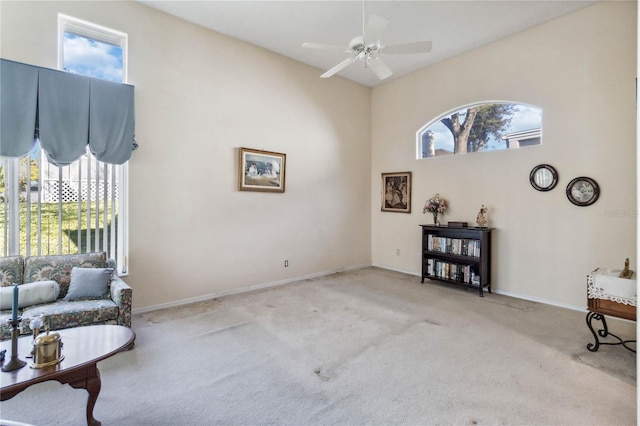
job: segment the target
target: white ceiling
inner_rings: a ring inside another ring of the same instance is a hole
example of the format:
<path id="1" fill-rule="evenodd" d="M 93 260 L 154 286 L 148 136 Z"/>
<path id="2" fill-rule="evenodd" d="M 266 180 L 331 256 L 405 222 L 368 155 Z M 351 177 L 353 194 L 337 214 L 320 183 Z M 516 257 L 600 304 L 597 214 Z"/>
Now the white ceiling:
<path id="1" fill-rule="evenodd" d="M 350 56 L 346 53 L 302 48 L 303 42 L 310 42 L 348 47 L 349 41 L 354 37 L 362 34 L 363 1 L 331 0 L 320 1 L 306 0 L 280 0 L 254 1 L 248 0 L 202 1 L 180 0 L 137 0 L 144 4 L 224 34 L 267 49 L 319 69 L 318 76 Z M 394 73 L 387 81 L 470 50 L 482 45 L 556 18 L 592 4 L 597 1 L 559 0 L 495 0 L 451 1 L 419 0 L 409 1 L 370 0 L 365 3 L 366 18 L 375 13 L 387 19 L 389 23 L 381 38 L 381 44 L 388 45 L 427 40 L 434 42 L 432 52 L 425 54 L 384 56 L 384 61 Z M 382 83 L 370 70 L 365 69 L 363 62 L 356 62 L 337 75 L 370 87 Z"/>

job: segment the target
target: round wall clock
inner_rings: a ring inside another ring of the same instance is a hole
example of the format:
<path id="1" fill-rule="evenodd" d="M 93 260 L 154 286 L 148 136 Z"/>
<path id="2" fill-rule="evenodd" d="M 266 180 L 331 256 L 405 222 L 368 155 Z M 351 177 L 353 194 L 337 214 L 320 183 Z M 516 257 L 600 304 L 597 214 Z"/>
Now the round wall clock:
<path id="1" fill-rule="evenodd" d="M 569 201 L 578 206 L 589 206 L 596 202 L 599 196 L 599 187 L 595 180 L 588 177 L 577 177 L 569 182 L 566 189 L 566 194 Z"/>

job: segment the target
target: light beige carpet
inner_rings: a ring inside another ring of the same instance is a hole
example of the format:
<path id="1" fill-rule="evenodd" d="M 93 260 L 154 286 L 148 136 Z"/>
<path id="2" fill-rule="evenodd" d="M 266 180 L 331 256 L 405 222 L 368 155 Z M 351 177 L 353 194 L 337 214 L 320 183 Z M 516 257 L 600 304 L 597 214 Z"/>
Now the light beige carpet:
<path id="1" fill-rule="evenodd" d="M 636 355 L 618 346 L 604 346 L 595 354 L 585 348 L 592 339 L 583 313 L 492 294 L 479 298 L 476 292 L 421 282 L 415 277 L 374 268 L 367 268 L 239 295 L 134 316 L 137 348 L 101 362 L 102 390 L 94 414 L 105 425 L 605 425 L 636 425 Z M 32 387 L 0 405 L 2 418 L 42 425 L 83 425 L 86 392 L 51 382 Z M 635 323 L 610 320 L 610 331 L 628 338 L 635 338 Z"/>

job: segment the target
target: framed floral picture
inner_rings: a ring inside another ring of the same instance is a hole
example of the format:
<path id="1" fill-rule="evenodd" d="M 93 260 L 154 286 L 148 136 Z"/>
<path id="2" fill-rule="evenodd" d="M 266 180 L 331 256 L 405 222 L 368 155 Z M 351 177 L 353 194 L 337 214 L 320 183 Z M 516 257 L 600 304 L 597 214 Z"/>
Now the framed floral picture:
<path id="1" fill-rule="evenodd" d="M 239 163 L 239 191 L 281 192 L 285 191 L 286 154 L 252 149 L 248 148 L 240 148 Z"/>
<path id="2" fill-rule="evenodd" d="M 405 213 L 411 213 L 411 182 L 412 172 L 400 172 L 398 173 L 382 173 L 382 188 L 381 211 Z"/>

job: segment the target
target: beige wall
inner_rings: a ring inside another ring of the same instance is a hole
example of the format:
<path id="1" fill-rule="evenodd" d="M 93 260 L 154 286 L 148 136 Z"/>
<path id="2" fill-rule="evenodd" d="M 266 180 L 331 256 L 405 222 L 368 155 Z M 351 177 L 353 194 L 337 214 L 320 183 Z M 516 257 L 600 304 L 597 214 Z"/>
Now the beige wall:
<path id="1" fill-rule="evenodd" d="M 419 274 L 420 224 L 431 220 L 420 211 L 425 200 L 438 191 L 452 206 L 445 219 L 473 221 L 481 203 L 488 205 L 490 225 L 496 227 L 494 249 L 494 289 L 504 293 L 578 308 L 585 306 L 585 275 L 596 266 L 620 266 L 627 256 L 636 270 L 636 164 L 635 129 L 636 3 L 607 1 L 382 85 L 372 90 L 338 78 L 320 80 L 317 70 L 131 2 L 1 2 L 1 57 L 47 67 L 56 67 L 56 25 L 59 12 L 129 33 L 129 82 L 136 86 L 136 135 L 140 146 L 130 163 L 131 240 L 130 274 L 125 280 L 134 287 L 134 308 L 141 309 L 368 264 Z M 429 120 L 457 106 L 483 100 L 508 100 L 533 104 L 544 108 L 544 141 L 541 147 L 422 160 L 415 160 L 415 132 Z M 237 192 L 237 148 L 242 146 L 287 153 L 287 191 L 284 195 Z M 380 213 L 380 172 L 413 171 L 413 210 L 412 214 Z M 599 181 L 602 196 L 594 206 L 580 208 L 568 203 L 564 191 L 570 178 L 586 175 Z M 547 194 L 533 190 L 527 178 L 532 167 L 540 163 L 552 163 L 561 174 L 557 188 Z M 291 261 L 288 269 L 281 266 L 284 259 Z"/>
<path id="2" fill-rule="evenodd" d="M 128 2 L 1 2 L 1 57 L 41 66 L 56 68 L 58 12 L 125 32 L 129 35 L 129 82 L 136 86 L 136 138 L 140 146 L 130 162 L 130 275 L 124 279 L 134 288 L 134 308 L 139 309 L 317 274 L 370 264 L 370 89 L 341 79 L 321 80 L 317 70 L 256 47 L 220 35 L 136 3 Z M 237 149 L 242 146 L 287 153 L 286 193 L 282 194 L 237 191 Z M 290 267 L 283 268 L 283 260 L 288 259 Z"/>
<path id="3" fill-rule="evenodd" d="M 431 217 L 422 214 L 423 203 L 436 192 L 452 205 L 444 220 L 467 221 L 473 225 L 480 204 L 488 206 L 489 225 L 494 227 L 493 278 L 494 289 L 504 293 L 579 308 L 586 307 L 585 276 L 596 267 L 622 267 L 626 256 L 631 259 L 632 269 L 636 269 L 636 136 L 635 113 L 636 41 L 637 14 L 635 2 L 608 2 L 598 4 L 459 56 L 453 59 L 375 88 L 372 97 L 372 263 L 376 265 L 420 275 L 420 238 L 419 223 L 430 223 Z M 430 120 L 458 106 L 486 100 L 507 100 L 532 104 L 543 108 L 543 146 L 416 160 L 415 132 Z M 380 212 L 380 172 L 413 171 L 413 212 L 409 215 Z M 602 191 L 599 200 L 591 207 L 576 207 L 566 199 L 565 189 L 569 181 L 578 175 L 596 179 Z M 529 171 L 539 163 L 549 163 L 557 169 L 560 177 L 557 187 L 549 192 L 536 192 L 529 183 Z"/>

